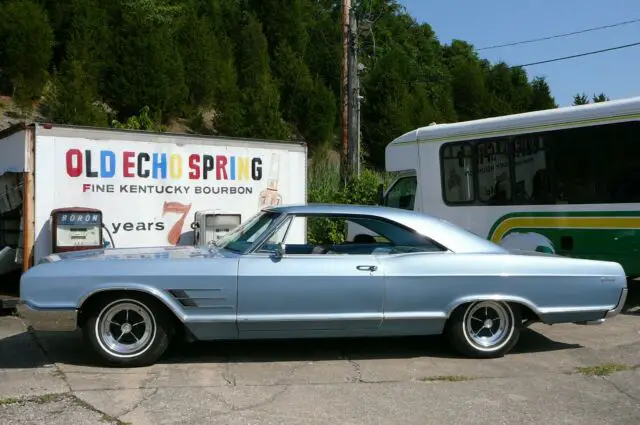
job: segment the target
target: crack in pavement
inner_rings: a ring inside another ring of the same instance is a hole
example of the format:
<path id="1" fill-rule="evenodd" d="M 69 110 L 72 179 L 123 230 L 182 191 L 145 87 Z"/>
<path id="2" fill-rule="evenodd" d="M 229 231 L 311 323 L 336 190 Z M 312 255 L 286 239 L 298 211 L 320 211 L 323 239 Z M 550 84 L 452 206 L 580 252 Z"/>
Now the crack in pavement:
<path id="1" fill-rule="evenodd" d="M 356 361 L 352 359 L 348 352 L 342 351 L 340 358 L 347 361 L 352 367 L 354 372 L 354 376 L 347 377 L 346 381 L 353 383 L 377 383 L 375 382 L 370 382 L 362 379 L 362 372 L 361 365 Z"/>
<path id="2" fill-rule="evenodd" d="M 160 371 L 150 371 L 148 376 L 140 382 L 137 389 L 143 391 L 146 389 L 150 389 L 152 392 L 146 395 L 142 394 L 142 399 L 129 409 L 125 409 L 124 412 L 119 413 L 116 417 L 120 418 L 132 412 L 142 405 L 145 402 L 158 393 L 160 387 L 152 388 L 147 387 L 147 385 L 152 383 L 158 379 L 160 375 Z"/>
<path id="3" fill-rule="evenodd" d="M 618 392 L 626 396 L 632 400 L 638 402 L 640 407 L 640 398 L 635 396 L 631 394 L 627 391 L 622 388 L 617 384 L 606 377 L 603 377 L 605 381 L 612 385 Z"/>
<path id="4" fill-rule="evenodd" d="M 267 398 L 267 399 L 257 403 L 242 407 L 236 407 L 232 404 L 232 408 L 226 412 L 221 412 L 210 416 L 214 417 L 222 417 L 230 415 L 236 413 L 240 412 L 244 412 L 254 410 L 266 406 L 275 402 L 277 398 L 286 392 L 290 387 L 290 385 L 285 385 L 282 390 L 279 391 Z M 230 404 L 226 402 L 222 403 L 226 405 Z M 276 386 L 275 384 L 270 386 Z"/>
<path id="5" fill-rule="evenodd" d="M 55 368 L 54 376 L 59 377 L 65 384 L 70 394 L 72 392 L 72 388 L 65 373 L 56 362 L 54 362 L 50 359 L 48 351 L 46 350 L 44 346 L 38 338 L 35 331 L 32 326 L 26 324 L 22 318 L 20 318 L 23 324 L 27 329 L 27 333 L 29 334 L 33 341 L 40 350 L 46 362 L 53 366 L 54 370 Z"/>
<path id="6" fill-rule="evenodd" d="M 35 331 L 32 326 L 26 324 L 24 320 L 20 316 L 20 320 L 26 328 L 28 333 L 37 347 L 41 351 L 44 358 L 47 363 L 52 365 L 55 370 L 54 375 L 60 378 L 64 383 L 67 388 L 67 391 L 61 395 L 69 398 L 73 403 L 86 409 L 101 415 L 103 420 L 114 422 L 117 424 L 123 424 L 123 422 L 116 418 L 98 409 L 94 406 L 86 402 L 75 395 L 67 376 L 57 363 L 52 361 L 47 350 L 37 336 Z"/>
<path id="7" fill-rule="evenodd" d="M 227 355 L 225 355 L 225 369 L 223 373 L 222 372 L 222 377 L 226 383 L 230 386 L 235 387 L 236 385 L 236 378 L 235 373 L 231 372 L 231 370 L 230 365 L 231 367 L 230 357 Z"/>
<path id="8" fill-rule="evenodd" d="M 150 394 L 144 395 L 143 395 L 142 399 L 132 407 L 118 414 L 117 417 L 119 419 L 125 416 L 139 408 L 142 404 L 158 393 L 159 389 L 160 388 L 153 388 Z"/>

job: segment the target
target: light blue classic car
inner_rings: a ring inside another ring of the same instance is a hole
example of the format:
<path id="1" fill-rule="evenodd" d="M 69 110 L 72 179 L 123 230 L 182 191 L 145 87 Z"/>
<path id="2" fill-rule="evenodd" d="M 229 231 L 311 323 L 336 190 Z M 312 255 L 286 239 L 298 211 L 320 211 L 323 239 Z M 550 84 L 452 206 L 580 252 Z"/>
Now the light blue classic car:
<path id="1" fill-rule="evenodd" d="M 137 366 L 155 363 L 176 334 L 192 340 L 425 335 L 445 333 L 454 348 L 466 356 L 487 358 L 503 356 L 516 345 L 521 328 L 533 322 L 599 324 L 621 312 L 627 293 L 626 273 L 618 263 L 575 259 L 530 252 L 512 252 L 438 218 L 405 210 L 373 206 L 339 205 L 303 205 L 265 208 L 210 247 L 163 247 L 147 249 L 103 249 L 51 255 L 22 276 L 20 311 L 35 330 L 70 331 L 81 327 L 88 344 L 110 365 Z M 352 222 L 368 230 L 346 242 L 346 228 Z"/>

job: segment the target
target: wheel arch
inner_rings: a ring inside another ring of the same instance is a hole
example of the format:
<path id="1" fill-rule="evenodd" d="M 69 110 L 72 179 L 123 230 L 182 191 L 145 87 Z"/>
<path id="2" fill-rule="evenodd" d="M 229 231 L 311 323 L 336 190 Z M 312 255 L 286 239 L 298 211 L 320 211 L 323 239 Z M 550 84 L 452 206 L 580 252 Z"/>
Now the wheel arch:
<path id="1" fill-rule="evenodd" d="M 542 321 L 542 315 L 538 308 L 534 303 L 524 298 L 515 296 L 499 295 L 477 295 L 460 298 L 451 303 L 447 306 L 446 315 L 447 320 L 452 316 L 455 311 L 472 303 L 480 301 L 502 301 L 520 307 L 522 318 L 530 322 L 535 322 Z"/>
<path id="2" fill-rule="evenodd" d="M 167 295 L 156 289 L 140 285 L 131 286 L 121 285 L 120 286 L 106 287 L 94 289 L 88 292 L 82 296 L 78 304 L 78 327 L 82 327 L 87 319 L 89 310 L 91 306 L 108 296 L 112 296 L 117 294 L 125 297 L 132 294 L 140 295 L 154 301 L 164 308 L 175 320 L 176 324 L 184 325 L 184 314 L 174 301 L 170 299 Z"/>

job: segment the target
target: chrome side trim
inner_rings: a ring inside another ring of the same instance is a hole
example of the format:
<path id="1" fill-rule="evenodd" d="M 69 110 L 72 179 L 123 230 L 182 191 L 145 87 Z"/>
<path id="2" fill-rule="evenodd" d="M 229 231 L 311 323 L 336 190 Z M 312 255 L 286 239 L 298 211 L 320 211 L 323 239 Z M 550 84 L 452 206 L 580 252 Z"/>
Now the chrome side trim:
<path id="1" fill-rule="evenodd" d="M 626 287 L 622 289 L 620 298 L 617 305 L 616 306 L 613 310 L 609 310 L 605 315 L 605 318 L 610 318 L 615 316 L 619 314 L 622 310 L 625 304 L 627 298 L 628 292 L 628 288 Z"/>
<path id="2" fill-rule="evenodd" d="M 16 308 L 17 312 L 22 316 L 35 331 L 73 331 L 77 329 L 78 309 L 34 309 L 25 302 L 21 301 Z"/>

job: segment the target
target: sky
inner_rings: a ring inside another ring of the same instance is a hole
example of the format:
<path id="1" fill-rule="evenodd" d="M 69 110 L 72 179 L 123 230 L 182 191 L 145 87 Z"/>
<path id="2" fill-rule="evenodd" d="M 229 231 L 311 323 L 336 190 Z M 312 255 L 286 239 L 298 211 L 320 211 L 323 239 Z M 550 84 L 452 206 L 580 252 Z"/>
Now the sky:
<path id="1" fill-rule="evenodd" d="M 640 0 L 491 0 L 487 1 L 465 0 L 398 0 L 418 22 L 426 22 L 432 27 L 441 43 L 448 44 L 454 39 L 466 40 L 478 49 L 499 44 L 515 42 L 581 30 L 640 18 Z M 544 76 L 549 84 L 556 102 L 560 106 L 571 105 L 574 94 L 583 93 L 590 97 L 603 91 L 611 100 L 640 96 L 640 45 L 632 47 L 578 58 L 526 67 L 529 77 Z M 510 65 L 518 65 L 608 48 L 640 41 L 640 21 L 626 25 L 550 40 L 514 46 L 478 51 L 479 56 L 492 62 L 503 61 Z"/>

